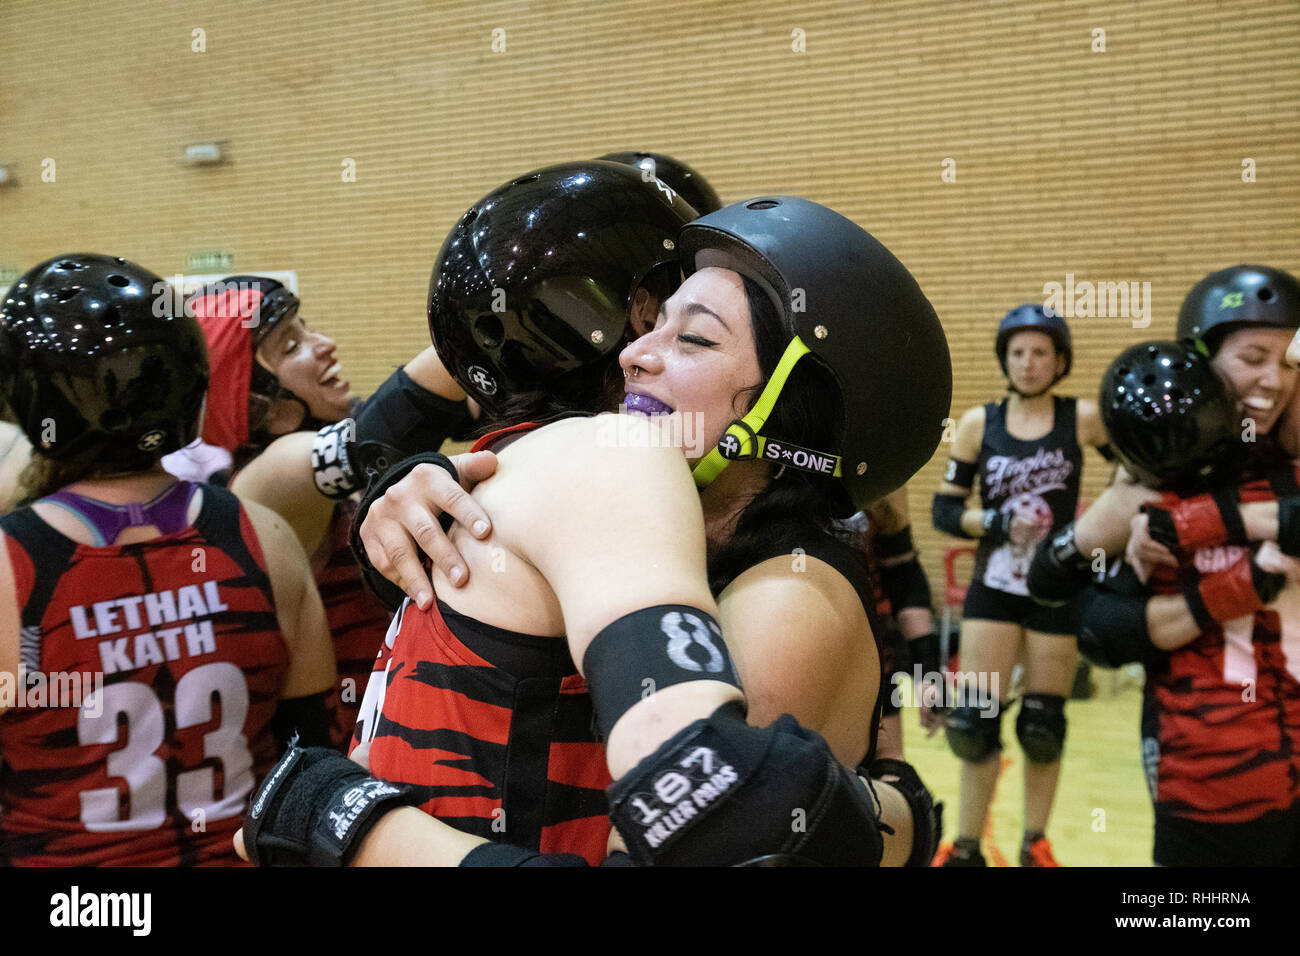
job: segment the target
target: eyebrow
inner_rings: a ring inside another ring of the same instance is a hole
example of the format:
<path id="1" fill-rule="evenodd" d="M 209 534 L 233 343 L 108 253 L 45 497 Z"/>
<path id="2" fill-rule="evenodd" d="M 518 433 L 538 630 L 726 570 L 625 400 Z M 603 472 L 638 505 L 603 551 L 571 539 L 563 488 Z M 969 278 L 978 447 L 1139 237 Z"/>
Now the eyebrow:
<path id="1" fill-rule="evenodd" d="M 685 311 L 687 315 L 704 314 L 708 315 L 712 317 L 722 324 L 725 329 L 730 333 L 730 328 L 727 322 L 715 312 L 699 302 L 693 302 L 687 306 Z"/>

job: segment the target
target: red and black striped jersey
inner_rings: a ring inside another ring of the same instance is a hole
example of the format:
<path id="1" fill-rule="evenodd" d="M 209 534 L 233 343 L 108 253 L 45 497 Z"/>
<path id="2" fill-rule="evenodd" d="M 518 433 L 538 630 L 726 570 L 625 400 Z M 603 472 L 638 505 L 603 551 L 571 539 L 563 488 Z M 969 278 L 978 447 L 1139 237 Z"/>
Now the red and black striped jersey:
<path id="1" fill-rule="evenodd" d="M 332 722 L 331 740 L 338 749 L 346 750 L 352 738 L 363 693 L 392 616 L 390 612 L 365 584 L 363 574 L 350 549 L 348 537 L 355 504 L 346 500 L 336 507 L 325 536 L 312 558 L 313 573 L 325 610 L 336 658 L 338 684 L 328 703 Z"/>
<path id="2" fill-rule="evenodd" d="M 1289 584 L 1266 609 L 1207 629 L 1195 640 L 1169 654 L 1168 666 L 1149 676 L 1144 707 L 1144 736 L 1155 740 L 1159 753 L 1154 795 L 1158 806 L 1173 814 L 1207 822 L 1241 822 L 1255 819 L 1265 813 L 1291 807 L 1300 797 L 1300 588 Z M 1179 575 L 1191 566 L 1206 574 L 1252 558 L 1249 549 L 1233 546 L 1221 546 L 1181 555 L 1182 569 L 1159 566 L 1151 579 L 1153 593 L 1180 594 Z M 1271 500 L 1276 492 L 1268 481 L 1252 481 L 1239 487 L 1241 502 Z"/>
<path id="3" fill-rule="evenodd" d="M 504 630 L 457 614 L 438 601 L 427 613 L 406 601 L 399 610 L 367 692 L 358 731 L 358 742 L 370 741 L 369 762 L 374 776 L 412 786 L 422 809 L 459 830 L 538 851 L 578 853 L 595 866 L 604 858 L 610 829 L 605 791 L 610 782 L 603 746 L 594 733 L 594 712 L 586 684 L 573 665 L 563 638 L 533 636 Z"/>
<path id="4" fill-rule="evenodd" d="M 0 865 L 239 865 L 231 844 L 251 791 L 277 758 L 270 723 L 288 668 L 288 650 L 279 630 L 263 553 L 247 517 L 233 494 L 205 485 L 199 519 L 188 529 L 146 542 L 102 547 L 82 546 L 54 530 L 27 508 L 0 519 L 16 581 L 21 620 L 20 650 L 25 684 L 38 672 L 46 689 L 39 699 L 29 689 L 0 719 Z"/>
<path id="5" fill-rule="evenodd" d="M 425 613 L 406 600 L 393 621 L 374 667 L 357 728 L 356 743 L 370 741 L 369 764 L 377 777 L 414 786 L 426 812 L 467 833 L 544 852 L 574 852 L 596 866 L 605 858 L 610 827 L 605 789 L 610 783 L 604 749 L 595 732 L 594 710 L 585 682 L 574 666 L 563 638 L 534 636 L 500 629 L 458 614 L 439 601 Z M 525 422 L 481 437 L 473 446 L 474 452 L 539 426 Z"/>

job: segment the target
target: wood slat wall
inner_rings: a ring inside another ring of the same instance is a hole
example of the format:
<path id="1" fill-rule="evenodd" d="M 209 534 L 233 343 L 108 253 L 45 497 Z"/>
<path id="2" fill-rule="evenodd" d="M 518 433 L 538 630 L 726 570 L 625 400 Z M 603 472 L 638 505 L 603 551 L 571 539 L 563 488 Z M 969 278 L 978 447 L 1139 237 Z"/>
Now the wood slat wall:
<path id="1" fill-rule="evenodd" d="M 423 315 L 428 272 L 443 235 L 469 202 L 510 177 L 540 165 L 622 149 L 653 149 L 690 161 L 731 201 L 762 192 L 794 192 L 831 205 L 873 231 L 912 268 L 945 322 L 955 360 L 954 414 L 1002 393 L 992 347 L 996 319 L 1014 304 L 1043 299 L 1044 283 L 1076 280 L 1151 283 L 1150 327 L 1122 315 L 1073 319 L 1077 362 L 1064 392 L 1090 396 L 1109 358 L 1129 343 L 1171 333 L 1181 295 L 1205 272 L 1246 260 L 1298 270 L 1300 7 L 1292 0 L 1134 0 L 1084 3 L 948 0 L 659 2 L 350 2 L 8 0 L 0 6 L 0 164 L 9 164 L 18 185 L 0 188 L 0 285 L 48 255 L 79 249 L 126 255 L 165 275 L 186 271 L 187 256 L 209 249 L 233 253 L 232 271 L 296 269 L 307 316 L 336 337 L 353 384 L 364 392 L 428 340 Z M 912 484 L 911 504 L 935 587 L 944 540 L 927 527 L 945 448 Z M 231 162 L 212 169 L 181 165 L 185 143 L 223 141 Z M 1084 491 L 1094 497 L 1106 475 L 1090 456 Z M 1242 182 L 1245 158 L 1256 161 L 1256 182 Z M 956 162 L 956 182 L 940 179 L 947 158 Z M 41 181 L 45 159 L 54 159 L 54 182 Z M 355 183 L 342 179 L 346 159 L 355 160 Z M 1105 52 L 1094 52 L 1096 28 L 1105 30 Z M 193 51 L 195 30 L 204 30 L 205 52 Z M 504 30 L 504 51 L 494 52 L 494 30 Z"/>

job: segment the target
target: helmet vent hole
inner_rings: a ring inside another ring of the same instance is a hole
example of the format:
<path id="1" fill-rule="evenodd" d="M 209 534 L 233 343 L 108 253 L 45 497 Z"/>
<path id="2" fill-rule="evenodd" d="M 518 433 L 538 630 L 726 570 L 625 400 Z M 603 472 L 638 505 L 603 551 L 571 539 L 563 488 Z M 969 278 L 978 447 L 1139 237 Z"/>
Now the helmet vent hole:
<path id="1" fill-rule="evenodd" d="M 753 210 L 763 210 L 777 207 L 779 203 L 773 200 L 760 200 L 747 204 L 746 208 Z"/>
<path id="2" fill-rule="evenodd" d="M 494 315 L 482 315 L 474 322 L 474 331 L 482 347 L 490 349 L 499 348 L 504 340 L 504 328 L 500 320 Z"/>
<path id="3" fill-rule="evenodd" d="M 107 281 L 109 284 L 119 288 L 124 288 L 130 285 L 130 280 L 123 276 L 118 274 L 114 274 L 107 277 Z"/>
<path id="4" fill-rule="evenodd" d="M 541 178 L 540 174 L 535 174 L 528 176 L 519 178 L 511 184 L 515 186 L 520 186 L 540 180 Z"/>
<path id="5" fill-rule="evenodd" d="M 64 260 L 57 265 L 57 268 L 63 271 L 77 271 L 80 269 L 80 265 L 74 260 Z"/>
<path id="6" fill-rule="evenodd" d="M 105 327 L 121 324 L 120 314 L 116 306 L 108 306 L 103 313 L 102 323 Z"/>
<path id="7" fill-rule="evenodd" d="M 1175 401 L 1182 401 L 1184 397 L 1184 394 L 1181 389 L 1175 387 L 1170 389 L 1169 393 L 1169 397 Z"/>
<path id="8" fill-rule="evenodd" d="M 1274 298 L 1274 294 L 1272 289 L 1266 286 L 1257 290 L 1257 296 L 1260 301 L 1267 302 Z"/>
<path id="9" fill-rule="evenodd" d="M 474 222 L 478 215 L 477 207 L 469 210 L 462 219 L 461 226 L 468 226 Z"/>
<path id="10" fill-rule="evenodd" d="M 1149 373 L 1143 377 L 1143 383 L 1148 386 L 1153 386 L 1156 382 L 1156 377 L 1153 373 Z"/>
<path id="11" fill-rule="evenodd" d="M 70 286 L 59 289 L 56 296 L 60 302 L 66 302 L 72 299 L 81 291 L 81 287 L 77 286 Z"/>

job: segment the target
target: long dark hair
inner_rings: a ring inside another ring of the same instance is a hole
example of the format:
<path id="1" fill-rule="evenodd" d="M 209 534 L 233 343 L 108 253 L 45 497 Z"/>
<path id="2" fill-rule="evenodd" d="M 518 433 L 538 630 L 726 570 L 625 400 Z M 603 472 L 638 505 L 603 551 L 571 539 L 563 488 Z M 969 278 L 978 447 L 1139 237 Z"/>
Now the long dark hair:
<path id="1" fill-rule="evenodd" d="M 812 535 L 837 535 L 833 520 L 844 505 L 842 489 L 836 479 L 791 468 L 778 472 L 741 512 L 731 537 L 710 555 L 708 568 L 711 588 L 716 595 L 738 575 L 760 561 L 779 553 L 784 544 Z M 830 450 L 842 428 L 843 413 L 835 382 L 829 370 L 807 356 L 794 368 L 763 433 L 818 450 Z M 743 283 L 751 314 L 758 361 L 765 383 L 774 371 L 792 336 L 775 304 L 758 284 L 743 276 Z M 751 388 L 743 407 L 751 407 L 763 388 L 761 383 Z"/>

